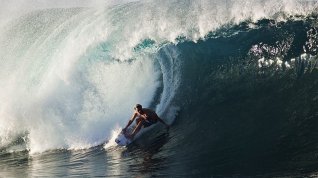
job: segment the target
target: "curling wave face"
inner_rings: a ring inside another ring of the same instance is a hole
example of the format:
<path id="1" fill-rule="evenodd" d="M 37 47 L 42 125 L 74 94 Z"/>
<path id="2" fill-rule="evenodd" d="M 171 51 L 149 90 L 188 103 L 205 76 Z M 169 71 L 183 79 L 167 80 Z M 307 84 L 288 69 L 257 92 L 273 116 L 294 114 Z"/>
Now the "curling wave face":
<path id="1" fill-rule="evenodd" d="M 189 165 L 198 170 L 204 175 L 211 175 L 211 172 L 232 173 L 248 171 L 251 167 L 257 172 L 279 169 L 287 169 L 309 167 L 315 162 L 302 162 L 309 156 L 315 154 L 316 107 L 317 20 L 317 16 L 313 13 L 317 7 L 316 2 L 288 1 L 204 1 L 196 2 L 190 1 L 134 2 L 119 4 L 112 6 L 36 10 L 6 22 L 0 34 L 0 54 L 1 58 L 0 83 L 0 144 L 1 152 L 28 150 L 30 154 L 49 150 L 66 149 L 74 150 L 90 148 L 103 143 L 111 138 L 112 132 L 125 123 L 130 116 L 133 104 L 139 103 L 154 108 L 162 118 L 173 125 L 172 137 L 169 141 L 164 152 L 182 162 L 172 173 L 187 172 L 185 168 Z M 263 169 L 254 164 L 259 160 L 264 160 Z M 291 156 L 301 161 L 292 164 L 288 161 Z M 177 152 L 173 151 L 177 147 L 185 148 Z M 192 152 L 199 153 L 194 156 L 188 155 Z M 173 165 L 177 162 L 172 161 L 166 164 Z M 281 168 L 281 163 L 287 163 L 285 167 Z M 247 164 L 241 165 L 242 159 Z"/>

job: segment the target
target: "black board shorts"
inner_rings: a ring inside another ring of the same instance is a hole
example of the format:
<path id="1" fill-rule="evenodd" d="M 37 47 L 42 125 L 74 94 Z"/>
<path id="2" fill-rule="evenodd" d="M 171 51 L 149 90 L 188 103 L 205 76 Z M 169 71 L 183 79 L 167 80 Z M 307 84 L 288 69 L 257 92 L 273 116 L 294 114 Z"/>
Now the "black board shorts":
<path id="1" fill-rule="evenodd" d="M 146 127 L 148 127 L 156 123 L 156 121 L 149 121 L 143 120 L 141 121 L 143 126 Z"/>

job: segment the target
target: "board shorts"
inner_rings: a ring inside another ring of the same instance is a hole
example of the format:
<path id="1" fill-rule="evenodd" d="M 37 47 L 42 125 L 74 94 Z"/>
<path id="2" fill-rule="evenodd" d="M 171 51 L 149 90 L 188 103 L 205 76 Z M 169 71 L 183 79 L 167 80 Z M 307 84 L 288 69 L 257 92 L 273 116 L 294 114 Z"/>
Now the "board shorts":
<path id="1" fill-rule="evenodd" d="M 143 126 L 145 127 L 143 128 L 148 127 L 156 123 L 158 121 L 145 120 L 143 120 L 141 121 Z"/>

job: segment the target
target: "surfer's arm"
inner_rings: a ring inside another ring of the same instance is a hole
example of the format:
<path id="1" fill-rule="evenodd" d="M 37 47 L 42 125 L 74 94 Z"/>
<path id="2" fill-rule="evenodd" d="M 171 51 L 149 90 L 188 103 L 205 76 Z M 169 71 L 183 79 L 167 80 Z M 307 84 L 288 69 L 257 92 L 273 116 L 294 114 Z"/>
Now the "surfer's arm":
<path id="1" fill-rule="evenodd" d="M 138 114 L 134 113 L 126 126 L 123 130 L 125 130 L 132 124 L 135 119 L 137 115 Z"/>

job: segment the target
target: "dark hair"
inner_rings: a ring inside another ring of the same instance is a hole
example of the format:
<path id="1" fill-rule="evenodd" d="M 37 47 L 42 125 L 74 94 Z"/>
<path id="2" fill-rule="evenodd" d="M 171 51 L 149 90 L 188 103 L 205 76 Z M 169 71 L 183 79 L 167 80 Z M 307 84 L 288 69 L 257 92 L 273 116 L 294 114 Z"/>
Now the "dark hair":
<path id="1" fill-rule="evenodd" d="M 142 105 L 138 104 L 136 104 L 134 108 L 137 109 L 135 108 L 142 109 Z"/>

